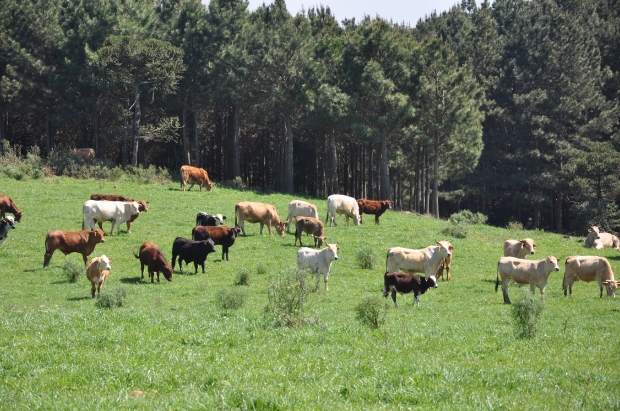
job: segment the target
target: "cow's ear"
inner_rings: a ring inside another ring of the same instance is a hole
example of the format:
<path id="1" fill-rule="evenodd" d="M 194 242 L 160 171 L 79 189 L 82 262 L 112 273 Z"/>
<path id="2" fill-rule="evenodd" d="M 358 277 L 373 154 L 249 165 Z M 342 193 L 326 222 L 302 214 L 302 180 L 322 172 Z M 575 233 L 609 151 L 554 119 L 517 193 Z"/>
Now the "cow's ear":
<path id="1" fill-rule="evenodd" d="M 440 245 L 439 244 L 439 242 L 435 239 L 436 244 Z"/>
<path id="2" fill-rule="evenodd" d="M 538 248 L 538 247 L 534 242 L 533 247 L 534 248 Z"/>
<path id="3" fill-rule="evenodd" d="M 454 246 L 450 245 L 449 248 L 450 251 L 452 252 L 454 250 Z"/>

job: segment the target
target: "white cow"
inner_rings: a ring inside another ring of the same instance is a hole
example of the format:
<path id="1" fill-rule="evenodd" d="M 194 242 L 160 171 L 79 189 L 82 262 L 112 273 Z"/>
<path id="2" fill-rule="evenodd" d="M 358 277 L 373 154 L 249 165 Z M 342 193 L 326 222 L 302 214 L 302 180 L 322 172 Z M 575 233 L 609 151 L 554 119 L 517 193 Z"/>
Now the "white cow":
<path id="1" fill-rule="evenodd" d="M 336 214 L 345 214 L 347 225 L 349 225 L 349 217 L 353 218 L 355 227 L 359 225 L 361 221 L 358 204 L 355 198 L 343 195 L 333 194 L 328 197 L 327 202 L 328 213 L 325 224 L 329 218 L 330 227 L 332 225 L 338 226 L 335 218 Z"/>
<path id="2" fill-rule="evenodd" d="M 440 241 L 435 240 L 437 245 L 417 250 L 398 247 L 389 248 L 386 259 L 386 272 L 398 272 L 399 270 L 409 273 L 424 273 L 426 277 L 433 277 L 434 280 L 440 264 L 446 257 L 451 256 L 454 249 L 448 240 Z"/>
<path id="3" fill-rule="evenodd" d="M 497 293 L 500 275 L 502 279 L 502 287 L 504 303 L 511 304 L 508 294 L 508 286 L 511 279 L 516 283 L 520 285 L 529 284 L 532 293 L 534 293 L 537 286 L 540 290 L 543 299 L 546 285 L 551 272 L 560 270 L 558 263 L 559 259 L 553 256 L 550 256 L 545 259 L 536 261 L 531 261 L 514 257 L 503 257 L 499 259 L 497 267 L 497 275 L 495 289 Z"/>
<path id="4" fill-rule="evenodd" d="M 290 232 L 290 225 L 292 221 L 292 218 L 301 217 L 311 217 L 319 219 L 318 212 L 316 206 L 308 202 L 300 200 L 293 200 L 289 203 L 288 210 L 288 216 L 286 222 L 286 228 L 287 232 Z"/>
<path id="5" fill-rule="evenodd" d="M 332 261 L 338 260 L 337 252 L 340 248 L 335 244 L 327 244 L 327 247 L 321 250 L 316 250 L 305 247 L 300 248 L 297 254 L 297 263 L 298 269 L 311 269 L 316 275 L 316 289 L 319 289 L 320 276 L 323 274 L 325 286 L 325 290 L 328 291 L 328 279 Z"/>
<path id="6" fill-rule="evenodd" d="M 0 219 L 0 243 L 1 243 L 8 237 L 8 233 L 10 229 L 14 229 L 16 228 L 14 222 L 14 218 L 15 217 L 9 216 L 4 217 L 6 218 Z"/>
<path id="7" fill-rule="evenodd" d="M 526 259 L 528 255 L 532 254 L 533 255 L 537 246 L 531 238 L 526 238 L 520 241 L 516 240 L 506 240 L 504 244 L 504 257 L 514 257 L 522 259 Z"/>
<path id="8" fill-rule="evenodd" d="M 586 248 L 594 247 L 596 249 L 602 249 L 605 247 L 610 247 L 620 251 L 620 242 L 617 236 L 609 233 L 601 232 L 598 226 L 593 226 L 589 229 L 589 233 L 586 239 L 584 244 Z"/>
<path id="9" fill-rule="evenodd" d="M 103 256 L 93 258 L 87 268 L 86 274 L 91 283 L 91 294 L 92 298 L 95 298 L 95 291 L 97 291 L 97 296 L 100 297 L 100 292 L 103 284 L 107 278 L 111 267 L 109 263 L 112 259 L 107 257 L 106 255 L 101 255 Z"/>
<path id="10" fill-rule="evenodd" d="M 572 297 L 572 287 L 575 282 L 580 280 L 586 282 L 597 281 L 600 291 L 600 296 L 602 299 L 603 286 L 605 286 L 608 297 L 615 297 L 615 292 L 620 283 L 615 280 L 612 269 L 608 260 L 602 257 L 594 256 L 571 256 L 566 259 L 565 264 L 565 271 L 563 283 L 563 287 L 564 295 L 567 296 L 567 288 Z"/>
<path id="11" fill-rule="evenodd" d="M 101 222 L 112 221 L 112 229 L 109 235 L 113 235 L 114 225 L 117 227 L 117 234 L 120 234 L 120 225 L 130 220 L 132 216 L 140 214 L 138 202 L 104 201 L 89 200 L 84 203 L 83 210 L 83 217 L 82 230 L 89 226 L 93 231 L 95 228 L 95 222 Z"/>

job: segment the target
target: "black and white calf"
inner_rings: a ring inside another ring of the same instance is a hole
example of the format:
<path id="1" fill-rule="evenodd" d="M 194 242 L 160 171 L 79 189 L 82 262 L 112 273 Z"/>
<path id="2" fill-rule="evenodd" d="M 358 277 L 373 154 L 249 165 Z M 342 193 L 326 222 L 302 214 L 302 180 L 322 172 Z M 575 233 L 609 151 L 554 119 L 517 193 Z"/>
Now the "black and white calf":
<path id="1" fill-rule="evenodd" d="M 205 212 L 198 212 L 196 219 L 196 226 L 214 226 L 223 225 L 226 218 L 227 217 L 220 214 L 211 215 Z"/>
<path id="2" fill-rule="evenodd" d="M 396 308 L 398 307 L 396 299 L 396 293 L 398 292 L 402 294 L 414 293 L 414 298 L 413 305 L 419 305 L 419 295 L 424 294 L 429 288 L 437 288 L 436 280 L 434 276 L 425 277 L 414 274 L 395 272 L 386 272 L 384 276 L 384 286 L 383 295 L 387 298 L 391 290 L 393 300 Z"/>
<path id="3" fill-rule="evenodd" d="M 1 243 L 8 237 L 8 233 L 10 229 L 14 229 L 16 228 L 14 222 L 14 217 L 10 216 L 6 216 L 6 217 L 1 219 L 0 222 L 0 243 Z"/>
<path id="4" fill-rule="evenodd" d="M 193 261 L 195 268 L 195 273 L 197 273 L 198 265 L 201 265 L 203 275 L 205 271 L 204 263 L 206 260 L 209 253 L 215 252 L 214 242 L 210 239 L 199 241 L 195 241 L 177 236 L 173 243 L 172 252 L 172 267 L 173 271 L 176 261 L 178 255 L 179 259 L 179 267 L 181 272 L 183 272 L 182 265 L 183 261 L 187 264 Z"/>

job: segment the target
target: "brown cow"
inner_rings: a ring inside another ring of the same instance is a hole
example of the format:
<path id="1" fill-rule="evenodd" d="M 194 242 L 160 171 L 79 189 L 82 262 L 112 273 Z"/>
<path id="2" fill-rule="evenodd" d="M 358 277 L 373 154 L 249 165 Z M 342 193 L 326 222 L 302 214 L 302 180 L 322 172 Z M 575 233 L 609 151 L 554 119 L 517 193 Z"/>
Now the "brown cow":
<path id="1" fill-rule="evenodd" d="M 157 282 L 160 283 L 160 271 L 162 272 L 167 281 L 172 281 L 172 266 L 167 261 L 161 249 L 153 243 L 149 242 L 144 242 L 139 249 L 139 254 L 134 253 L 135 259 L 140 259 L 141 265 L 141 279 L 144 279 L 144 267 L 146 264 L 151 283 L 154 283 L 154 275 L 157 271 Z"/>
<path id="2" fill-rule="evenodd" d="M 96 245 L 105 241 L 104 237 L 108 235 L 98 228 L 97 230 L 83 230 L 75 232 L 68 231 L 56 230 L 49 232 L 46 237 L 45 242 L 46 251 L 44 257 L 44 267 L 48 266 L 53 254 L 56 250 L 60 250 L 66 255 L 75 252 L 82 254 L 85 266 L 87 265 L 87 258 L 94 250 Z"/>
<path id="3" fill-rule="evenodd" d="M 612 269 L 608 260 L 602 257 L 594 256 L 571 256 L 566 259 L 565 264 L 565 272 L 563 282 L 563 287 L 564 295 L 567 296 L 567 288 L 572 297 L 572 287 L 575 282 L 580 280 L 586 282 L 597 281 L 600 291 L 600 298 L 602 298 L 603 290 L 604 285 L 609 297 L 615 297 L 615 292 L 620 283 L 615 280 Z"/>
<path id="4" fill-rule="evenodd" d="M 192 239 L 195 241 L 201 241 L 209 239 L 212 239 L 215 245 L 222 245 L 222 261 L 226 255 L 226 260 L 229 261 L 229 248 L 233 245 L 241 230 L 238 226 L 234 227 L 222 226 L 212 227 L 214 226 L 197 226 L 192 229 Z"/>
<path id="5" fill-rule="evenodd" d="M 300 246 L 304 246 L 301 241 L 302 233 L 312 234 L 314 238 L 315 247 L 321 247 L 326 238 L 324 235 L 324 225 L 319 219 L 311 217 L 298 217 L 295 224 L 296 229 L 295 234 L 295 241 L 294 246 L 299 239 Z"/>
<path id="6" fill-rule="evenodd" d="M 112 259 L 104 255 L 93 258 L 87 268 L 86 274 L 91 283 L 91 297 L 95 299 L 95 291 L 97 291 L 97 297 L 100 297 L 100 292 L 103 284 L 109 275 L 109 271 L 111 267 L 109 263 Z"/>
<path id="7" fill-rule="evenodd" d="M 124 201 L 133 202 L 134 200 L 135 199 L 129 197 L 125 197 L 121 195 L 113 194 L 92 194 L 90 198 L 91 200 L 102 201 Z"/>
<path id="8" fill-rule="evenodd" d="M 78 148 L 80 149 L 75 149 L 70 153 L 74 155 L 75 155 L 81 159 L 84 160 L 90 160 L 95 158 L 95 150 L 92 148 Z"/>
<path id="9" fill-rule="evenodd" d="M 440 278 L 444 281 L 444 269 L 446 272 L 447 281 L 451 281 L 450 269 L 451 263 L 453 256 L 453 252 L 454 248 L 455 247 L 451 246 L 450 247 L 451 254 L 445 257 L 441 262 L 438 269 L 436 276 L 437 280 Z"/>
<path id="10" fill-rule="evenodd" d="M 382 214 L 388 209 L 392 209 L 393 201 L 391 200 L 376 200 L 358 199 L 357 202 L 359 209 L 360 217 L 365 214 L 370 214 L 375 216 L 375 223 L 378 224 L 380 223 L 379 219 Z M 360 218 L 360 223 L 363 220 Z"/>
<path id="11" fill-rule="evenodd" d="M 285 222 L 280 220 L 275 207 L 270 204 L 254 202 L 240 202 L 235 205 L 235 226 L 239 226 L 245 237 L 244 222 L 246 221 L 253 223 L 260 223 L 260 234 L 262 234 L 263 226 L 266 225 L 271 236 L 271 226 L 273 225 L 279 235 L 284 236 L 284 232 Z"/>
<path id="12" fill-rule="evenodd" d="M 181 184 L 184 192 L 188 181 L 191 185 L 188 190 L 189 191 L 197 182 L 200 187 L 200 191 L 202 191 L 203 184 L 207 189 L 207 191 L 211 191 L 213 185 L 212 184 L 209 178 L 207 171 L 201 168 L 185 165 L 181 167 L 180 172 L 182 180 Z"/>
<path id="13" fill-rule="evenodd" d="M 13 201 L 9 196 L 4 195 L 0 195 L 0 218 L 4 218 L 6 216 L 6 212 L 12 213 L 15 217 L 15 221 L 21 222 L 22 212 L 17 207 Z"/>
<path id="14" fill-rule="evenodd" d="M 151 202 L 144 200 L 137 201 L 138 205 L 138 209 L 140 213 L 149 211 L 147 205 Z M 141 214 L 135 214 L 131 215 L 130 219 L 126 221 L 127 227 L 127 233 L 131 233 L 130 229 L 131 223 L 135 221 L 139 216 Z M 117 196 L 121 198 L 125 198 L 125 200 L 107 200 L 109 199 L 97 200 L 98 201 L 121 201 L 129 203 L 134 201 L 132 199 L 120 196 Z M 102 222 L 98 220 L 98 225 L 102 230 Z M 106 196 L 104 195 L 92 195 L 90 199 L 95 200 L 92 196 Z M 115 195 L 110 195 L 111 198 Z"/>

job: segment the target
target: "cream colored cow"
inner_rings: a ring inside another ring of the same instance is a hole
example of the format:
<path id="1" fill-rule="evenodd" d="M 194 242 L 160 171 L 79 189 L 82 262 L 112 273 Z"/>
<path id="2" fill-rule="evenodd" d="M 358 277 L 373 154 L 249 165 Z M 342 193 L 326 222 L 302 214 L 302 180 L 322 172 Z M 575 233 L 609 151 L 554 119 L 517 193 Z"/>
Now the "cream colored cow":
<path id="1" fill-rule="evenodd" d="M 615 292 L 620 282 L 615 281 L 612 269 L 608 260 L 602 257 L 594 256 L 571 256 L 566 259 L 565 266 L 565 272 L 563 282 L 563 287 L 564 295 L 567 296 L 567 290 L 572 297 L 572 286 L 576 281 L 580 281 L 588 282 L 597 281 L 600 291 L 600 296 L 602 299 L 603 289 L 604 285 L 608 296 L 615 297 Z"/>
<path id="2" fill-rule="evenodd" d="M 424 273 L 426 277 L 435 277 L 440 264 L 444 259 L 452 254 L 454 248 L 448 240 L 440 241 L 435 240 L 437 245 L 417 250 L 398 247 L 389 248 L 386 259 L 386 272 L 396 272 L 401 271 L 409 273 Z"/>
<path id="3" fill-rule="evenodd" d="M 502 287 L 504 303 L 511 304 L 508 294 L 508 285 L 511 280 L 520 285 L 530 284 L 531 293 L 535 293 L 536 286 L 540 289 L 541 295 L 544 297 L 545 288 L 551 272 L 560 270 L 558 263 L 559 259 L 553 256 L 550 256 L 543 260 L 531 261 L 514 257 L 503 257 L 499 259 L 497 267 L 497 274 L 495 290 L 497 293 L 500 275 L 502 280 Z"/>
<path id="4" fill-rule="evenodd" d="M 529 255 L 533 255 L 537 246 L 531 238 L 526 238 L 520 241 L 516 240 L 506 240 L 504 244 L 504 257 L 514 257 L 524 259 Z"/>

